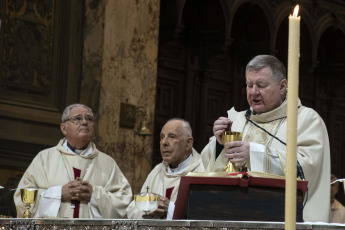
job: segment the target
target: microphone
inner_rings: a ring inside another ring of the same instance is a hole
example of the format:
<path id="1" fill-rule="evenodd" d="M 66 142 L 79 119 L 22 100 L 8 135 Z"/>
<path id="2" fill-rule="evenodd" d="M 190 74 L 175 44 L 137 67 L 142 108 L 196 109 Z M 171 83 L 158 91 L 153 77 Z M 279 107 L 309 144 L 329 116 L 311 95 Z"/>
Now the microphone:
<path id="1" fill-rule="evenodd" d="M 249 108 L 246 112 L 245 116 L 248 121 L 249 119 L 249 118 L 251 115 L 251 111 Z"/>
<path id="2" fill-rule="evenodd" d="M 286 143 L 281 140 L 277 137 L 269 132 L 268 131 L 257 124 L 250 119 L 251 113 L 252 113 L 250 109 L 248 109 L 245 114 L 246 120 L 253 124 L 257 127 L 262 130 L 266 133 L 270 135 L 270 136 L 274 138 L 286 146 Z M 304 175 L 303 170 L 300 164 L 297 159 L 297 176 L 298 176 L 303 180 L 305 180 L 305 176 Z"/>

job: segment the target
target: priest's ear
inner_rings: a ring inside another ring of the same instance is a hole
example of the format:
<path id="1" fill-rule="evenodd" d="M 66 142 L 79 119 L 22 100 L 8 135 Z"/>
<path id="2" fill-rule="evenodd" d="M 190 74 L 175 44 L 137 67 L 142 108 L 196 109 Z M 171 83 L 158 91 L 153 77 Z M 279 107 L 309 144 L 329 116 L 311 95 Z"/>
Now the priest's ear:
<path id="1" fill-rule="evenodd" d="M 194 141 L 193 137 L 187 137 L 187 141 L 186 146 L 187 149 L 192 149 L 193 145 L 193 141 Z"/>
<path id="2" fill-rule="evenodd" d="M 287 86 L 288 84 L 287 79 L 282 79 L 280 82 L 280 91 L 281 95 L 285 95 L 286 94 Z"/>
<path id="3" fill-rule="evenodd" d="M 63 134 L 66 136 L 67 130 L 66 132 L 66 128 L 67 124 L 65 123 L 61 123 L 60 126 L 60 128 Z"/>

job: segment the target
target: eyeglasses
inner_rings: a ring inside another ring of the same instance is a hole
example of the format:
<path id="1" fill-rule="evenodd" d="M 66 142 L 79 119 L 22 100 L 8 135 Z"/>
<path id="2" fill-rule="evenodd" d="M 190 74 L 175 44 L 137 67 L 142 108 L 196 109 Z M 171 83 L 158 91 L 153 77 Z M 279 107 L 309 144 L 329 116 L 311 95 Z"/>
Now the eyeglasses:
<path id="1" fill-rule="evenodd" d="M 75 124 L 76 125 L 80 125 L 78 124 L 82 123 L 82 122 L 84 118 L 86 122 L 92 124 L 95 122 L 95 117 L 92 115 L 86 115 L 83 119 L 83 116 L 81 115 L 77 115 L 75 116 L 74 116 L 65 120 L 64 119 L 64 124 L 67 121 L 69 121 Z"/>

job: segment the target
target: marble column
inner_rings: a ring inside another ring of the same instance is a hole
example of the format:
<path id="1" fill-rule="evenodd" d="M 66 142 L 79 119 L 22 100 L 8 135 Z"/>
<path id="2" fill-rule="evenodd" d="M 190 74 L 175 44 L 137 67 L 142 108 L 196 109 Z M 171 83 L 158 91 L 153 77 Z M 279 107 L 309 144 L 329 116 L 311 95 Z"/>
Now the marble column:
<path id="1" fill-rule="evenodd" d="M 139 191 L 152 167 L 153 136 L 140 136 L 136 134 L 139 123 L 137 121 L 134 128 L 123 128 L 119 126 L 120 116 L 120 106 L 122 102 L 137 106 L 143 106 L 147 114 L 148 127 L 153 131 L 157 70 L 159 16 L 160 0 L 113 0 L 111 1 L 87 1 L 85 10 L 86 14 L 85 24 L 84 59 L 82 89 L 81 101 L 90 104 L 96 109 L 98 118 L 95 141 L 100 150 L 113 157 L 131 184 L 134 194 Z"/>

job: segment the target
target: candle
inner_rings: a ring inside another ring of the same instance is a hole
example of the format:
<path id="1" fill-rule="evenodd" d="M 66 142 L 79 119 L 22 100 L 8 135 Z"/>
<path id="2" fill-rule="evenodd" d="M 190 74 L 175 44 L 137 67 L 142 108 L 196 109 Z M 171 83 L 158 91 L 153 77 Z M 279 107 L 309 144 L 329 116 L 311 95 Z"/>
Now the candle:
<path id="1" fill-rule="evenodd" d="M 299 60 L 300 44 L 300 17 L 297 17 L 299 8 L 297 4 L 292 15 L 289 16 L 289 29 L 288 52 L 288 84 L 287 107 L 287 138 L 286 161 L 286 182 L 285 205 L 285 224 L 286 229 L 296 229 L 296 191 L 297 157 L 297 119 L 298 97 Z"/>

